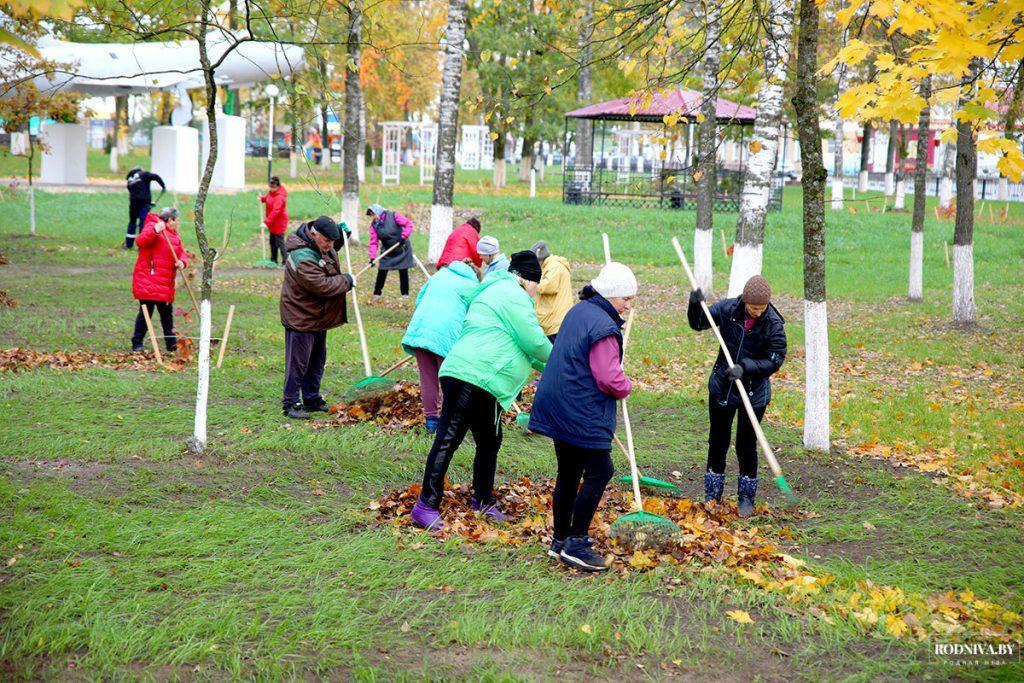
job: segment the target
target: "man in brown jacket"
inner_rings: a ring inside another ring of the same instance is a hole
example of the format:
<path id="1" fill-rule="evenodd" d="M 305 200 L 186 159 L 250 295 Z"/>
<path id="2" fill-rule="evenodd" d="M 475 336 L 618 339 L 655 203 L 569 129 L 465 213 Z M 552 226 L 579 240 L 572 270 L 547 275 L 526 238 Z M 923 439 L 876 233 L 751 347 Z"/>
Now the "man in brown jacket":
<path id="1" fill-rule="evenodd" d="M 355 285 L 352 274 L 342 272 L 336 248 L 347 238 L 332 219 L 322 216 L 311 222 L 303 224 L 285 240 L 285 273 L 281 291 L 280 315 L 285 331 L 286 364 L 283 397 L 283 413 L 291 419 L 308 419 L 311 411 L 328 411 L 328 405 L 319 392 L 326 359 L 326 331 L 347 322 L 345 296 Z"/>

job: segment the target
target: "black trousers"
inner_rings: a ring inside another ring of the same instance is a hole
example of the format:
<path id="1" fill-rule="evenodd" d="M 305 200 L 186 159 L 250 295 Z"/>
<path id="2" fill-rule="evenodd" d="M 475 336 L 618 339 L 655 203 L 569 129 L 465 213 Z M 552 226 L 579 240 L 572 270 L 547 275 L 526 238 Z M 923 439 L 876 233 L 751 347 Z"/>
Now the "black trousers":
<path id="1" fill-rule="evenodd" d="M 473 466 L 473 490 L 475 498 L 482 503 L 490 503 L 494 501 L 493 489 L 496 469 L 497 457 L 503 438 L 501 420 L 502 408 L 493 395 L 474 385 L 452 377 L 444 377 L 440 379 L 443 395 L 442 407 L 438 427 L 433 445 L 427 457 L 420 499 L 430 507 L 437 509 L 442 499 L 444 479 L 453 456 L 468 432 L 472 433 L 476 446 L 476 451 Z"/>
<path id="2" fill-rule="evenodd" d="M 159 312 L 160 321 L 167 350 L 174 351 L 176 347 L 176 335 L 174 330 L 173 309 L 173 304 L 164 302 L 148 301 L 140 301 L 140 306 L 136 317 L 132 342 L 133 347 L 141 346 L 148 332 L 141 306 L 145 305 L 152 320 L 154 316 L 154 308 Z"/>
<path id="3" fill-rule="evenodd" d="M 125 241 L 126 248 L 131 248 L 134 244 L 135 237 L 141 230 L 143 224 L 152 204 L 148 201 L 130 200 L 129 207 L 129 221 L 126 232 Z"/>
<path id="4" fill-rule="evenodd" d="M 300 402 L 300 390 L 303 403 L 315 403 L 321 399 L 320 390 L 326 359 L 326 331 L 312 332 L 302 332 L 285 328 L 285 380 L 282 401 L 284 408 Z"/>
<path id="5" fill-rule="evenodd" d="M 720 475 L 725 472 L 727 454 L 730 442 L 733 421 L 739 411 L 735 445 L 739 466 L 739 471 L 742 476 L 757 477 L 758 464 L 756 434 L 744 409 L 720 405 L 715 397 L 710 396 L 708 401 L 710 424 L 707 469 Z M 768 406 L 754 407 L 754 413 L 760 423 Z"/>
<path id="6" fill-rule="evenodd" d="M 553 496 L 554 538 L 564 541 L 567 537 L 588 535 L 589 528 L 606 486 L 614 473 L 610 449 L 586 449 L 555 439 L 554 444 L 558 470 Z"/>
<path id="7" fill-rule="evenodd" d="M 269 236 L 270 248 L 270 259 L 276 263 L 278 262 L 278 252 L 280 252 L 281 257 L 281 261 L 283 264 L 285 257 L 284 234 L 276 235 L 271 232 Z"/>
<path id="8" fill-rule="evenodd" d="M 388 272 L 387 270 L 378 269 L 377 272 L 374 290 L 374 295 L 380 295 L 385 284 Z M 401 295 L 409 295 L 409 280 L 408 269 L 399 269 L 400 291 Z"/>

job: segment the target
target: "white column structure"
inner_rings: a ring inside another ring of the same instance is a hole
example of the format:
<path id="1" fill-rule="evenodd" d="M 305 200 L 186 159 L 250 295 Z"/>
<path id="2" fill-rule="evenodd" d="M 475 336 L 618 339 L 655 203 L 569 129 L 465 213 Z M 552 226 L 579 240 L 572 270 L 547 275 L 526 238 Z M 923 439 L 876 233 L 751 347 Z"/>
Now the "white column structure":
<path id="1" fill-rule="evenodd" d="M 216 118 L 218 141 L 218 154 L 211 181 L 211 187 L 223 189 L 240 190 L 245 188 L 245 118 L 220 113 Z M 203 119 L 202 151 L 201 164 L 205 167 L 209 154 L 209 122 Z"/>
<path id="2" fill-rule="evenodd" d="M 464 170 L 476 170 L 480 168 L 481 148 L 480 129 L 487 130 L 486 126 L 470 125 L 463 125 L 461 128 L 461 146 L 460 167 Z"/>
<path id="3" fill-rule="evenodd" d="M 71 123 L 44 123 L 41 132 L 45 145 L 41 158 L 40 182 L 55 184 L 86 184 L 86 167 L 87 141 L 86 128 L 83 124 Z"/>
<path id="4" fill-rule="evenodd" d="M 400 144 L 402 128 L 401 122 L 382 122 L 382 142 L 381 179 L 382 185 L 400 185 Z"/>
<path id="5" fill-rule="evenodd" d="M 164 179 L 169 192 L 176 193 L 193 194 L 198 192 L 199 182 L 199 130 L 187 126 L 158 126 L 153 129 L 152 138 L 151 172 L 158 174 Z"/>
<path id="6" fill-rule="evenodd" d="M 420 185 L 424 185 L 433 183 L 436 157 L 437 141 L 437 125 L 432 123 L 425 123 L 420 126 L 419 132 L 420 158 L 419 162 L 420 170 Z"/>

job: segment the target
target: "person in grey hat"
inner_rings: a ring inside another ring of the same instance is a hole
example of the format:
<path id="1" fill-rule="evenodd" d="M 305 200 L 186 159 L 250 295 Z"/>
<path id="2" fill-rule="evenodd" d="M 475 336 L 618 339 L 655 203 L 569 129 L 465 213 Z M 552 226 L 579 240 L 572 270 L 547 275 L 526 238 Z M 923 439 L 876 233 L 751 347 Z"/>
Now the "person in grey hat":
<path id="1" fill-rule="evenodd" d="M 721 501 L 724 490 L 726 458 L 730 443 L 733 422 L 739 412 L 736 433 L 735 449 L 739 463 L 738 494 L 738 513 L 740 517 L 750 517 L 754 512 L 754 505 L 758 484 L 758 457 L 755 431 L 744 410 L 736 380 L 740 380 L 759 423 L 763 417 L 771 398 L 770 376 L 779 370 L 787 355 L 787 341 L 783 317 L 771 302 L 771 287 L 762 275 L 755 275 L 748 280 L 740 297 L 721 300 L 708 308 L 734 360 L 734 365 L 729 366 L 720 349 L 708 381 L 709 433 L 707 467 L 705 475 L 705 502 Z M 691 328 L 697 331 L 709 329 L 711 325 L 702 309 L 703 293 L 698 289 L 691 292 L 688 309 L 688 321 Z"/>
<path id="2" fill-rule="evenodd" d="M 293 419 L 308 419 L 313 411 L 327 412 L 328 405 L 319 392 L 326 360 L 326 332 L 347 322 L 345 294 L 355 286 L 354 276 L 342 271 L 336 248 L 343 245 L 348 236 L 347 226 L 343 223 L 341 229 L 330 217 L 322 216 L 311 222 L 302 224 L 285 242 L 286 264 L 280 299 L 280 318 L 285 330 L 285 378 L 282 402 L 284 415 Z"/>
<path id="3" fill-rule="evenodd" d="M 398 212 L 386 209 L 379 204 L 374 203 L 369 206 L 366 213 L 371 216 L 370 233 L 368 248 L 370 265 L 376 264 L 378 270 L 373 295 L 376 299 L 381 296 L 388 272 L 396 269 L 399 273 L 400 293 L 404 298 L 409 296 L 409 283 L 408 272 L 414 265 L 412 245 L 409 238 L 414 230 L 414 226 L 411 220 Z M 378 260 L 378 255 L 384 252 L 397 243 L 397 248 Z"/>
<path id="4" fill-rule="evenodd" d="M 487 235 L 480 238 L 477 247 L 478 254 L 480 255 L 483 266 L 481 274 L 481 279 L 485 278 L 492 273 L 499 272 L 505 272 L 508 270 L 510 263 L 509 259 L 500 251 L 499 241 L 495 237 Z"/>

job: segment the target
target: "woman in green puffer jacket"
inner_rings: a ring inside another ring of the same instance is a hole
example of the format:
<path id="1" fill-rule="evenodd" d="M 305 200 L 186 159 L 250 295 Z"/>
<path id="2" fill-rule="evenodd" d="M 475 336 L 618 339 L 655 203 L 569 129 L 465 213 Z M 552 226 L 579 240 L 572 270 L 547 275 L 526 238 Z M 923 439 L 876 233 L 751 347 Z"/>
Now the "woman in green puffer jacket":
<path id="1" fill-rule="evenodd" d="M 513 254 L 508 272 L 494 275 L 463 296 L 469 305 L 461 335 L 442 364 L 440 372 L 443 400 L 439 424 L 433 445 L 427 457 L 421 493 L 411 513 L 414 524 L 432 532 L 444 527 L 438 508 L 442 497 L 444 479 L 453 456 L 468 432 L 472 432 L 476 444 L 471 507 L 496 521 L 507 521 L 493 495 L 497 456 L 502 440 L 501 416 L 511 405 L 527 381 L 531 368 L 542 372 L 551 351 L 551 345 L 537 321 L 533 301 L 541 275 L 540 263 L 533 252 L 524 251 Z"/>

